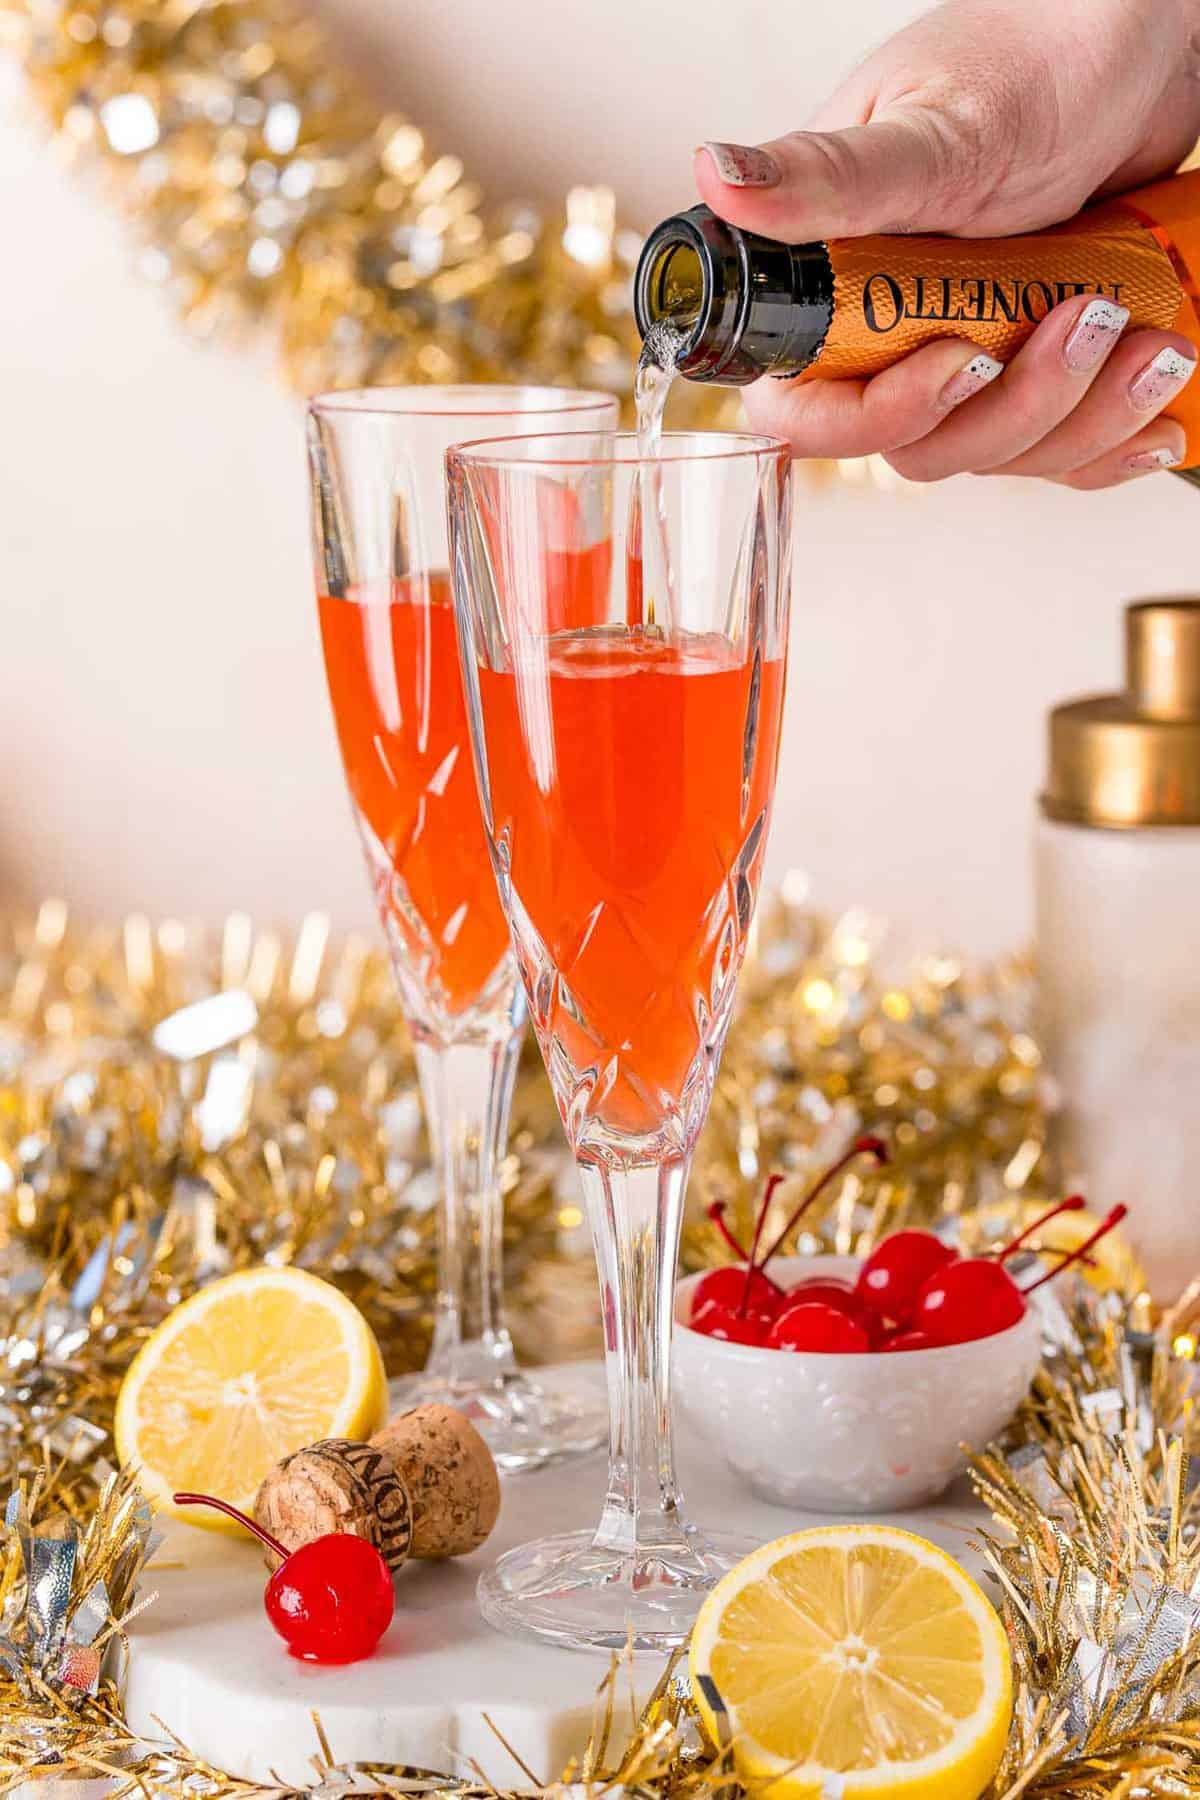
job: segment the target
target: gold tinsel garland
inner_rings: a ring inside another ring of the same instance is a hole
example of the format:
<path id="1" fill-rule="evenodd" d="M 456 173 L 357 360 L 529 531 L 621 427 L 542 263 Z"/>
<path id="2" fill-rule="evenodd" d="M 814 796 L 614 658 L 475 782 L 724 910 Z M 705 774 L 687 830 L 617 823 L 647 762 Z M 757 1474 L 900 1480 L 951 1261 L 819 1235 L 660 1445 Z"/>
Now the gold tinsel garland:
<path id="1" fill-rule="evenodd" d="M 499 380 L 599 387 L 621 396 L 630 417 L 639 340 L 632 314 L 632 281 L 641 235 L 619 221 L 614 193 L 606 187 L 572 186 L 556 216 L 525 200 L 489 205 L 457 155 L 436 149 L 410 118 L 381 111 L 342 62 L 321 25 L 292 0 L 0 0 L 0 34 L 18 53 L 61 153 L 97 180 L 134 219 L 140 238 L 139 267 L 202 336 L 219 338 L 266 326 L 278 341 L 285 377 L 299 393 L 357 385 Z M 741 416 L 736 390 L 677 383 L 671 407 L 677 425 L 730 426 Z M 846 461 L 806 460 L 806 477 L 886 488 L 904 485 L 880 456 Z"/>
<path id="2" fill-rule="evenodd" d="M 453 153 L 438 153 L 410 119 L 380 111 L 338 58 L 317 22 L 285 0 L 0 0 L 32 87 L 68 157 L 94 172 L 134 216 L 143 239 L 141 271 L 161 286 L 194 329 L 208 336 L 253 324 L 269 325 L 280 341 L 286 377 L 302 393 L 333 386 L 502 379 L 596 386 L 630 397 L 638 339 L 630 309 L 630 278 L 640 238 L 618 224 L 611 191 L 575 187 L 556 221 L 524 202 L 483 211 L 481 191 Z M 708 414 L 730 401 L 709 394 Z"/>
<path id="3" fill-rule="evenodd" d="M 394 1372 L 421 1364 L 427 1346 L 433 1289 L 436 1190 L 428 1163 L 408 1038 L 384 956 L 356 937 L 335 945 L 319 915 L 285 938 L 235 914 L 214 934 L 131 916 L 120 929 L 71 929 L 62 904 L 48 901 L 34 920 L 0 926 L 0 1429 L 0 1489 L 37 1473 L 45 1447 L 72 1460 L 59 1492 L 84 1512 L 103 1473 L 115 1389 L 136 1346 L 172 1305 L 209 1278 L 258 1261 L 298 1262 L 340 1282 L 368 1315 Z M 896 1151 L 890 1169 L 865 1181 L 851 1174 L 833 1189 L 823 1228 L 832 1247 L 850 1248 L 911 1217 L 998 1218 L 1041 1189 L 1042 1129 L 1037 1051 L 1026 1031 L 1030 977 L 1019 961 L 985 973 L 927 957 L 897 985 L 880 966 L 876 927 L 858 912 L 830 921 L 783 900 L 765 908 L 694 1173 L 685 1260 L 700 1265 L 725 1255 L 703 1211 L 714 1197 L 749 1217 L 763 1174 L 777 1168 L 806 1181 L 859 1129 L 883 1129 Z M 540 1061 L 530 1048 L 518 1088 L 504 1180 L 509 1284 L 518 1344 L 533 1315 L 540 1354 L 551 1361 L 595 1348 L 598 1308 L 573 1177 Z"/>
<path id="4" fill-rule="evenodd" d="M 421 1356 L 433 1275 L 432 1199 L 408 1047 L 383 956 L 355 939 L 335 946 L 318 917 L 287 938 L 234 915 L 216 935 L 131 917 L 120 931 L 72 929 L 60 904 L 0 931 L 0 1474 L 14 1495 L 0 1539 L 0 1788 L 36 1773 L 118 1773 L 143 1791 L 252 1799 L 269 1791 L 197 1761 L 182 1743 L 133 1739 L 121 1715 L 119 1683 L 98 1652 L 122 1639 L 139 1573 L 153 1548 L 149 1519 L 128 1480 L 109 1468 L 112 1401 L 130 1354 L 171 1304 L 226 1268 L 265 1258 L 300 1261 L 346 1286 L 383 1333 L 394 1368 Z M 1191 1404 L 1194 1304 L 1151 1334 L 1141 1301 L 1086 1288 L 1069 1314 L 1051 1307 L 1052 1359 L 1007 1440 L 979 1458 L 975 1480 L 997 1523 L 986 1547 L 1001 1584 L 1020 1685 L 1001 1793 L 1104 1796 L 1200 1789 L 1200 1550 L 1186 1456 L 1196 1436 Z M 709 1126 L 698 1152 L 686 1253 L 696 1263 L 719 1254 L 701 1203 L 718 1196 L 749 1210 L 763 1172 L 779 1164 L 804 1180 L 850 1132 L 882 1127 L 897 1150 L 896 1164 L 866 1185 L 849 1175 L 830 1195 L 815 1241 L 859 1247 L 904 1217 L 954 1217 L 964 1235 L 986 1235 L 1040 1189 L 1043 1131 L 1037 1049 L 1029 1035 L 1030 973 L 1020 960 L 983 971 L 937 956 L 891 971 L 878 928 L 858 911 L 826 921 L 785 898 L 764 909 Z M 595 1303 L 591 1261 L 572 1254 L 580 1220 L 541 1067 L 531 1060 L 522 1074 L 506 1182 L 511 1283 L 547 1331 L 547 1288 Z M 666 1673 L 623 1758 L 607 1750 L 616 1678 L 606 1686 L 588 1765 L 573 1774 L 597 1787 L 632 1786 L 651 1800 L 705 1800 L 730 1785 L 727 1756 L 704 1744 L 679 1671 Z M 429 1790 L 410 1770 L 343 1767 L 315 1736 L 313 1794 Z M 36 1557 L 65 1571 L 51 1613 L 27 1573 Z"/>

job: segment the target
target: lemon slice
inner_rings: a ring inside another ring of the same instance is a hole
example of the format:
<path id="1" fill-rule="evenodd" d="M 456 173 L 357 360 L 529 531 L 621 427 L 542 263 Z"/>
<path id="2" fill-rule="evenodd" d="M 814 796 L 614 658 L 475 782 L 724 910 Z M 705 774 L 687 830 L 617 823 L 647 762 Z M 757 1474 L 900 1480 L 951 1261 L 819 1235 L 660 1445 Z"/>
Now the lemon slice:
<path id="1" fill-rule="evenodd" d="M 209 1493 L 251 1512 L 260 1483 L 279 1458 L 326 1437 L 368 1438 L 385 1420 L 387 1397 L 383 1362 L 376 1340 L 361 1313 L 336 1287 L 300 1270 L 256 1268 L 216 1281 L 177 1307 L 148 1339 L 127 1371 L 118 1395 L 114 1428 L 117 1455 L 122 1465 L 137 1465 L 140 1486 L 155 1509 L 174 1513 L 173 1492 L 185 1489 Z M 239 1528 L 211 1510 L 188 1508 L 188 1520 L 210 1529 L 238 1532 Z"/>
<path id="2" fill-rule="evenodd" d="M 693 1692 L 714 1741 L 732 1736 L 734 1761 L 748 1788 L 768 1787 L 769 1800 L 807 1800 L 811 1796 L 868 1796 L 872 1800 L 977 1800 L 999 1766 L 1009 1728 L 1012 1700 L 1010 1655 L 1001 1621 L 978 1586 L 952 1558 L 924 1540 L 889 1526 L 849 1525 L 803 1531 L 764 1546 L 729 1572 L 707 1598 L 693 1631 L 689 1660 Z M 721 1707 L 728 1718 L 723 1731 L 717 1717 Z"/>

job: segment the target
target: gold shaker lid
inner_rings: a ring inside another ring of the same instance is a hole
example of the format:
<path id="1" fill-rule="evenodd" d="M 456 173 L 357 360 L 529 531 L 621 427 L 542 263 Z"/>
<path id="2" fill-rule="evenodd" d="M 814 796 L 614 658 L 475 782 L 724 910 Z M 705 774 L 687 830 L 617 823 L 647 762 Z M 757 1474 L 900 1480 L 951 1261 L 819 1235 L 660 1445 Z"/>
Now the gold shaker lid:
<path id="1" fill-rule="evenodd" d="M 1041 809 L 1051 819 L 1107 828 L 1200 825 L 1200 599 L 1168 598 L 1147 600 L 1128 607 L 1125 614 L 1126 686 L 1124 693 L 1082 699 L 1059 706 L 1049 715 L 1049 769 Z"/>

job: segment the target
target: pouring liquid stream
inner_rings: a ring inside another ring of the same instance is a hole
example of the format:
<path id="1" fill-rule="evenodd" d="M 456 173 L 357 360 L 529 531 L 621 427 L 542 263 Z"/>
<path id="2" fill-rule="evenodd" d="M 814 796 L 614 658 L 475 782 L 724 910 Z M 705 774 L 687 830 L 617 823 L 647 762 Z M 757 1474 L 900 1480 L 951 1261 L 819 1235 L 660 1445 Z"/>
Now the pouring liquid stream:
<path id="1" fill-rule="evenodd" d="M 630 541 L 641 550 L 642 562 L 643 625 L 669 631 L 679 629 L 673 575 L 669 553 L 668 519 L 660 464 L 663 417 L 685 335 L 667 319 L 656 321 L 647 332 L 639 358 L 635 382 L 636 423 L 639 455 L 644 464 L 638 486 L 640 515 Z"/>

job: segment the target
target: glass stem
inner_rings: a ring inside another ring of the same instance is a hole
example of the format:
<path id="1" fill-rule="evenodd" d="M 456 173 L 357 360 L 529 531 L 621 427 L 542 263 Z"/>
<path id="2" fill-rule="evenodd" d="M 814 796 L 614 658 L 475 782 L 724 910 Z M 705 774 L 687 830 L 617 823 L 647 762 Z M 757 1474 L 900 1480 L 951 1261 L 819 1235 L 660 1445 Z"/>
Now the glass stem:
<path id="1" fill-rule="evenodd" d="M 472 1386 L 499 1384 L 517 1373 L 512 1344 L 503 1314 L 503 1212 L 499 1181 L 522 1033 L 520 1025 L 485 1039 L 443 1044 L 417 1035 L 415 1054 L 433 1158 L 443 1194 L 439 1214 L 439 1281 L 433 1345 L 426 1370 L 452 1382 Z"/>
<path id="2" fill-rule="evenodd" d="M 603 1310 L 610 1435 L 608 1483 L 602 1518 L 594 1540 L 597 1548 L 627 1552 L 672 1548 L 686 1543 L 681 1496 L 675 1475 L 670 1415 L 670 1353 L 677 1254 L 688 1165 L 687 1160 L 620 1170 L 581 1164 L 598 1267 Z"/>

